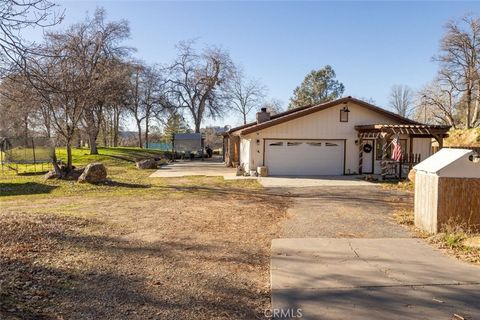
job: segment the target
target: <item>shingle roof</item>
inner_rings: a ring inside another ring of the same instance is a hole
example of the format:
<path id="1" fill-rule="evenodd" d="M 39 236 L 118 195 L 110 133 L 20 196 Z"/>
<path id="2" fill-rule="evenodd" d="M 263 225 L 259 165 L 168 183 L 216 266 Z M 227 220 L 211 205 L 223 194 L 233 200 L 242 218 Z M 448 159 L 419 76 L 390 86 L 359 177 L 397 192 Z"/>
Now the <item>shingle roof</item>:
<path id="1" fill-rule="evenodd" d="M 226 133 L 230 134 L 238 131 L 242 134 L 247 134 L 298 118 L 332 107 L 339 104 L 352 102 L 374 111 L 382 114 L 396 121 L 401 124 L 411 124 L 420 125 L 421 123 L 411 120 L 379 107 L 358 99 L 349 96 L 347 97 L 324 103 L 317 105 L 298 108 L 274 115 L 272 115 L 270 120 L 260 123 L 254 122 L 233 128 Z"/>

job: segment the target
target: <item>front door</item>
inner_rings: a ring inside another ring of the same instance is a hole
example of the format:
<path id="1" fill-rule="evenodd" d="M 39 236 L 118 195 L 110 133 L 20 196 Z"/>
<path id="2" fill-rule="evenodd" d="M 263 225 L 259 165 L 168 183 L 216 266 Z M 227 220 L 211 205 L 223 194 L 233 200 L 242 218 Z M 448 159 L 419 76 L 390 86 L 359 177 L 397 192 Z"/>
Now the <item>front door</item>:
<path id="1" fill-rule="evenodd" d="M 363 145 L 363 152 L 362 173 L 365 174 L 373 174 L 374 170 L 374 159 L 375 141 L 373 140 L 364 140 Z"/>

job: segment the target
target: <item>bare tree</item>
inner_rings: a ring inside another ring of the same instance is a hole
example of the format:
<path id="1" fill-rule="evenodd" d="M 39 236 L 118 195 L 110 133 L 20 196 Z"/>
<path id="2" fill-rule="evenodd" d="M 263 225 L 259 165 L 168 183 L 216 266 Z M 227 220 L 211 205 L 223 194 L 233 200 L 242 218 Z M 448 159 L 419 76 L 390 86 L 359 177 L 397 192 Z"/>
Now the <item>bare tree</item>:
<path id="1" fill-rule="evenodd" d="M 30 62 L 28 72 L 31 83 L 41 97 L 43 103 L 50 111 L 53 126 L 57 134 L 64 139 L 67 150 L 67 172 L 72 170 L 72 144 L 80 122 L 83 118 L 84 112 L 97 102 L 99 84 L 102 80 L 101 74 L 103 63 L 106 52 L 122 51 L 123 49 L 115 44 L 119 34 L 123 34 L 128 31 L 128 26 L 124 22 L 113 32 L 102 35 L 97 28 L 98 24 L 104 19 L 104 11 L 99 9 L 92 19 L 87 18 L 84 22 L 72 26 L 65 31 L 47 33 L 46 42 L 43 48 L 43 54 Z"/>
<path id="2" fill-rule="evenodd" d="M 148 67 L 144 69 L 144 73 L 142 87 L 142 100 L 141 102 L 143 106 L 145 118 L 145 142 L 146 148 L 148 148 L 149 140 L 149 132 L 152 119 L 162 119 L 162 114 L 165 114 L 166 110 L 170 108 L 170 104 L 167 97 L 167 89 L 166 84 L 167 82 L 164 78 L 161 71 L 156 65 L 152 67 Z"/>
<path id="3" fill-rule="evenodd" d="M 135 120 L 138 132 L 138 147 L 143 148 L 142 137 L 142 123 L 145 118 L 145 115 L 143 111 L 141 82 L 142 82 L 141 78 L 144 67 L 141 63 L 133 63 L 130 67 L 131 72 L 130 79 L 130 83 L 128 91 L 128 95 L 126 107 Z"/>
<path id="4" fill-rule="evenodd" d="M 414 118 L 418 121 L 426 123 L 443 124 L 452 126 L 453 128 L 457 128 L 459 123 L 457 112 L 458 104 L 460 103 L 459 92 L 447 81 L 441 81 L 437 79 L 421 90 L 418 95 L 418 102 L 415 111 Z"/>
<path id="5" fill-rule="evenodd" d="M 281 100 L 273 98 L 273 99 L 270 100 L 263 103 L 261 107 L 264 108 L 266 108 L 268 112 L 270 112 L 271 115 L 274 115 L 280 113 L 284 111 L 283 103 Z"/>
<path id="6" fill-rule="evenodd" d="M 238 67 L 233 73 L 231 80 L 228 83 L 226 90 L 230 107 L 234 110 L 241 114 L 244 124 L 247 124 L 247 117 L 253 109 L 258 107 L 262 102 L 266 94 L 266 87 L 259 83 L 258 81 L 246 78 L 242 69 Z"/>
<path id="7" fill-rule="evenodd" d="M 69 33 L 69 37 L 75 41 L 76 51 L 79 52 L 79 58 L 87 63 L 85 72 L 91 87 L 89 101 L 83 113 L 83 124 L 89 138 L 90 154 L 98 154 L 97 145 L 97 139 L 101 126 L 104 121 L 104 112 L 107 106 L 115 101 L 117 95 L 121 95 L 121 90 L 125 89 L 121 82 L 125 79 L 122 74 L 123 70 L 123 65 L 120 60 L 127 55 L 131 49 L 119 44 L 129 36 L 129 29 L 127 21 L 111 22 L 105 22 L 105 11 L 102 9 L 97 9 L 92 19 L 88 19 L 83 23 L 78 24 L 73 27 Z"/>
<path id="8" fill-rule="evenodd" d="M 413 92 L 408 86 L 404 85 L 394 85 L 391 90 L 390 97 L 390 105 L 393 110 L 398 114 L 403 117 L 410 117 L 412 112 L 413 102 Z"/>
<path id="9" fill-rule="evenodd" d="M 21 35 L 22 31 L 29 28 L 38 27 L 45 27 L 54 25 L 60 22 L 63 17 L 63 12 L 56 11 L 54 1 L 44 0 L 1 0 L 0 5 L 0 70 L 7 73 L 11 71 L 8 67 L 12 64 L 25 68 L 27 62 L 27 58 L 33 54 L 38 54 L 37 48 L 23 39 Z"/>
<path id="10" fill-rule="evenodd" d="M 434 58 L 441 63 L 440 77 L 442 81 L 449 82 L 449 85 L 464 96 L 464 101 L 465 115 L 464 122 L 466 128 L 471 128 L 474 123 L 476 123 L 479 116 L 479 103 L 474 104 L 475 92 L 479 85 L 479 70 L 480 30 L 480 18 L 472 16 L 466 16 L 459 20 L 447 23 L 445 27 L 445 33 L 441 42 L 441 52 L 439 56 Z"/>
<path id="11" fill-rule="evenodd" d="M 163 76 L 160 68 L 154 66 L 152 67 L 138 62 L 131 65 L 130 85 L 128 91 L 128 100 L 126 107 L 135 120 L 138 132 L 138 147 L 143 148 L 144 142 L 148 148 L 149 127 L 152 119 L 159 119 L 161 113 L 170 107 L 167 97 L 167 81 Z M 145 129 L 144 136 L 145 140 L 143 140 L 143 131 L 142 124 L 145 123 Z"/>
<path id="12" fill-rule="evenodd" d="M 37 123 L 36 118 L 37 113 L 36 106 L 37 103 L 35 94 L 30 86 L 28 82 L 22 74 L 17 73 L 6 75 L 0 85 L 0 112 L 2 120 L 6 122 L 1 124 L 6 134 L 25 138 L 29 137 Z"/>
<path id="13" fill-rule="evenodd" d="M 170 68 L 170 94 L 174 102 L 178 107 L 187 109 L 192 117 L 196 133 L 200 133 L 201 124 L 205 117 L 215 118 L 222 115 L 224 111 L 224 105 L 222 102 L 223 95 L 220 89 L 221 85 L 230 78 L 233 69 L 233 65 L 228 54 L 220 49 L 211 47 L 199 52 L 193 48 L 193 42 L 181 42 L 177 47 L 178 53 L 177 57 Z"/>

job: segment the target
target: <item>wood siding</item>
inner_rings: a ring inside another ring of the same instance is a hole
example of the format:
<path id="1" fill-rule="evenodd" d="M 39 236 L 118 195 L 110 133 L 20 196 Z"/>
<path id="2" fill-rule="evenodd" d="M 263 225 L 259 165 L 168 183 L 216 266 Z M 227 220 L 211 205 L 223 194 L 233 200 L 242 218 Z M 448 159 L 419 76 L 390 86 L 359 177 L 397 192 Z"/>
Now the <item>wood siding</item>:
<path id="1" fill-rule="evenodd" d="M 476 178 L 451 178 L 439 177 L 436 175 L 421 173 L 417 172 L 415 183 L 415 225 L 423 230 L 432 233 L 440 232 L 445 224 L 450 223 L 456 225 L 466 226 L 480 231 L 480 179 Z"/>
<path id="2" fill-rule="evenodd" d="M 439 202 L 437 215 L 437 222 L 439 230 L 444 223 L 448 223 L 450 219 L 457 224 L 464 224 L 475 229 L 480 230 L 480 179 L 476 178 L 439 178 L 438 194 Z"/>

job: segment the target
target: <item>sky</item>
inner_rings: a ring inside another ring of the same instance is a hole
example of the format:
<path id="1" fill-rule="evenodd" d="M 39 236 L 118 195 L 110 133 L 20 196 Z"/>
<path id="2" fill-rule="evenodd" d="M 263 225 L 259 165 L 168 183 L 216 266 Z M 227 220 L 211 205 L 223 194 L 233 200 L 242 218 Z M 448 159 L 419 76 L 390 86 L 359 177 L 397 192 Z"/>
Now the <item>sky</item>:
<path id="1" fill-rule="evenodd" d="M 376 1 L 372 2 L 322 1 L 298 2 L 276 1 L 215 1 L 203 2 L 169 1 L 84 1 L 68 0 L 59 2 L 65 13 L 65 19 L 59 29 L 85 18 L 87 12 L 92 13 L 96 7 L 106 8 L 108 20 L 127 19 L 131 28 L 131 38 L 125 43 L 138 49 L 134 56 L 147 62 L 164 64 L 169 62 L 175 57 L 175 44 L 182 40 L 197 39 L 199 45 L 207 44 L 219 46 L 229 52 L 234 62 L 243 66 L 247 75 L 260 81 L 268 88 L 268 97 L 280 99 L 286 108 L 293 91 L 302 81 L 307 73 L 329 64 L 334 68 L 338 78 L 345 86 L 344 96 L 372 99 L 379 106 L 388 108 L 390 88 L 396 84 L 407 85 L 414 89 L 419 89 L 434 78 L 438 66 L 431 58 L 437 54 L 445 23 L 468 13 L 480 14 L 480 2 L 452 2 Z M 229 115 L 217 121 L 208 120 L 204 124 L 233 125 L 240 123 L 240 116 Z"/>

